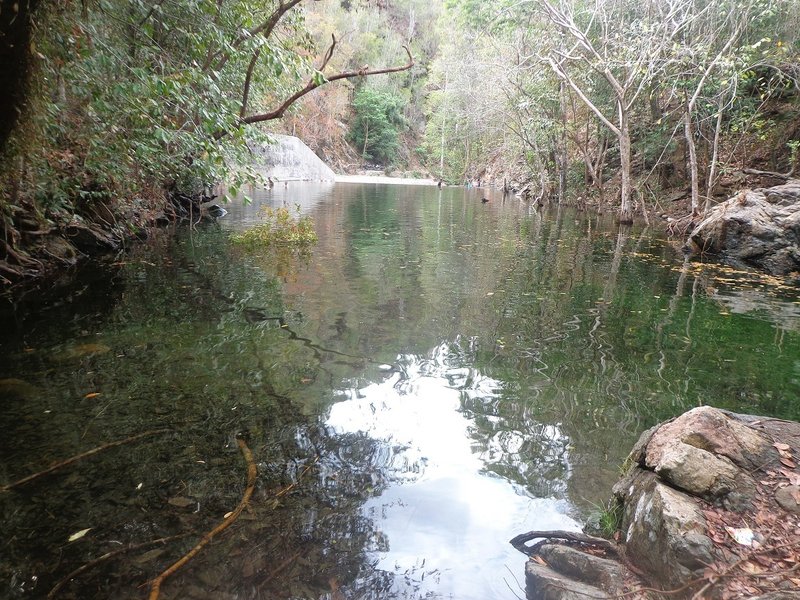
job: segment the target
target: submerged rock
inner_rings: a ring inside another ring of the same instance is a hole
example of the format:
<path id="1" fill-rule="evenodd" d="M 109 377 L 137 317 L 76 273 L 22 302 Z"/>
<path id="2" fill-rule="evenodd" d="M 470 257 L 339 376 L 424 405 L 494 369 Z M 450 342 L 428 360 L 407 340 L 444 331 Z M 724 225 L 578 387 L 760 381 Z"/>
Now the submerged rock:
<path id="1" fill-rule="evenodd" d="M 785 275 L 800 270 L 800 180 L 791 180 L 785 184 L 769 188 L 743 191 L 712 209 L 690 234 L 686 249 L 696 254 L 703 253 L 721 254 L 728 258 L 759 268 L 776 275 Z"/>
<path id="2" fill-rule="evenodd" d="M 644 598 L 649 597 L 644 588 L 668 590 L 671 598 L 725 599 L 730 598 L 800 598 L 797 573 L 787 566 L 800 564 L 800 467 L 800 423 L 742 415 L 702 406 L 644 432 L 628 458 L 629 471 L 614 487 L 615 501 L 621 510 L 617 545 L 589 541 L 577 547 L 551 541 L 532 547 L 526 573 L 529 599 L 565 600 L 582 596 Z"/>

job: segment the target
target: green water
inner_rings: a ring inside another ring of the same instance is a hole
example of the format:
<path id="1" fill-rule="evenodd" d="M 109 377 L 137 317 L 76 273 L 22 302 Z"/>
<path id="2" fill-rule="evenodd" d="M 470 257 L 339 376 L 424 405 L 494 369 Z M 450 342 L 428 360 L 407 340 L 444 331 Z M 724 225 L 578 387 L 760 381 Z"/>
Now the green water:
<path id="1" fill-rule="evenodd" d="M 722 266 L 689 263 L 654 230 L 618 229 L 608 216 L 531 208 L 495 194 L 483 205 L 476 190 L 366 184 L 295 184 L 255 193 L 253 206 L 233 205 L 218 225 L 159 232 L 142 246 L 4 304 L 0 313 L 1 484 L 105 443 L 150 430 L 168 430 L 94 456 L 0 495 L 0 598 L 43 598 L 62 579 L 58 598 L 146 598 L 147 582 L 184 554 L 240 502 L 247 473 L 235 436 L 246 438 L 259 469 L 255 494 L 240 519 L 162 586 L 161 598 L 439 598 L 476 599 L 521 597 L 524 559 L 506 540 L 529 529 L 576 529 L 607 497 L 627 452 L 645 427 L 701 404 L 792 419 L 800 419 L 800 291 L 784 283 Z M 320 243 L 305 255 L 282 249 L 251 254 L 231 245 L 228 235 L 257 221 L 261 204 L 298 206 L 315 220 Z M 69 573 L 99 556 L 130 547 L 72 577 Z M 144 543 L 181 533 L 186 537 L 145 548 Z M 68 537 L 89 527 L 91 531 L 71 543 Z"/>

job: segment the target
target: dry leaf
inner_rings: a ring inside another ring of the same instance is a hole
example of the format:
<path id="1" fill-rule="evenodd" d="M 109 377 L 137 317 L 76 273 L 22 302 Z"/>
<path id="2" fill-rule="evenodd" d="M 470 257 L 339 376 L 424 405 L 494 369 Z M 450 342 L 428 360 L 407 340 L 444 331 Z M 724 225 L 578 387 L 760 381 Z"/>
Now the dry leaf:
<path id="1" fill-rule="evenodd" d="M 777 450 L 782 451 L 790 450 L 791 446 L 787 444 L 783 443 L 774 443 L 773 445 Z"/>
<path id="2" fill-rule="evenodd" d="M 749 574 L 759 574 L 764 572 L 763 568 L 751 562 L 748 561 L 741 564 L 741 567 L 743 571 Z"/>
<path id="3" fill-rule="evenodd" d="M 85 536 L 91 529 L 92 528 L 88 528 L 79 531 L 69 536 L 68 541 L 68 542 L 72 542 L 77 540 Z"/>
<path id="4" fill-rule="evenodd" d="M 547 566 L 547 564 L 541 557 L 537 556 L 534 556 L 530 559 L 537 563 L 543 566 Z"/>
<path id="5" fill-rule="evenodd" d="M 789 481 L 791 485 L 800 485 L 800 473 L 796 473 L 785 469 L 781 469 L 780 471 Z"/>
<path id="6" fill-rule="evenodd" d="M 781 456 L 779 460 L 785 466 L 793 469 L 796 468 L 796 465 L 791 459 Z"/>
<path id="7" fill-rule="evenodd" d="M 754 541 L 754 532 L 749 528 L 734 528 L 726 526 L 725 529 L 729 534 L 738 544 L 749 547 L 753 546 Z"/>
<path id="8" fill-rule="evenodd" d="M 91 392 L 93 393 L 89 393 L 84 396 L 85 399 L 89 399 L 97 397 L 101 395 L 101 393 L 99 392 Z"/>

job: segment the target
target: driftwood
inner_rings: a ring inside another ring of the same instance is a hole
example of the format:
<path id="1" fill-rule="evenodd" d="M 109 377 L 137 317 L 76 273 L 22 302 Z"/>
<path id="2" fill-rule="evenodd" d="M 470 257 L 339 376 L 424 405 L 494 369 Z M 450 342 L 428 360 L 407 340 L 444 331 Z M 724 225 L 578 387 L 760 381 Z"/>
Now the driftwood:
<path id="1" fill-rule="evenodd" d="M 171 430 L 165 429 L 147 431 L 124 439 L 104 444 L 95 448 L 54 464 L 46 469 L 0 487 L 0 493 L 5 492 L 69 465 L 107 449 L 131 443 L 142 438 L 169 432 Z"/>
<path id="2" fill-rule="evenodd" d="M 248 504 L 256 483 L 257 469 L 251 452 L 244 440 L 238 438 L 237 442 L 247 465 L 247 486 L 241 500 L 237 506 L 222 522 L 209 532 L 186 554 L 156 577 L 152 582 L 149 600 L 158 600 L 160 593 L 160 588 L 163 582 L 187 563 L 205 547 L 214 537 L 222 532 L 238 519 L 241 513 Z"/>
<path id="3" fill-rule="evenodd" d="M 511 545 L 516 549 L 529 556 L 536 555 L 538 543 L 528 547 L 525 543 L 535 539 L 540 539 L 543 541 L 550 539 L 558 539 L 590 545 L 613 553 L 616 555 L 621 555 L 618 546 L 612 541 L 578 532 L 560 530 L 544 531 L 538 531 L 534 530 L 516 536 L 510 540 Z"/>

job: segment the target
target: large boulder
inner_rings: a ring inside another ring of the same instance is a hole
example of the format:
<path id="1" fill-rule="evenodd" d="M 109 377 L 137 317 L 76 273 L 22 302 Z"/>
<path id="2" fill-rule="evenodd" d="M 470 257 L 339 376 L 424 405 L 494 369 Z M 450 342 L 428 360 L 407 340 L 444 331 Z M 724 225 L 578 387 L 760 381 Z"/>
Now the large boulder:
<path id="1" fill-rule="evenodd" d="M 525 569 L 529 599 L 566 600 L 583 596 L 647 598 L 647 587 L 669 591 L 669 597 L 720 600 L 745 597 L 766 600 L 800 599 L 800 578 L 797 571 L 800 560 L 800 423 L 736 414 L 709 407 L 698 407 L 643 433 L 627 459 L 628 470 L 613 490 L 620 517 L 617 543 L 563 532 L 531 532 L 512 540 L 516 547 L 534 557 Z M 519 546 L 519 538 L 550 540 L 531 546 Z"/>
<path id="2" fill-rule="evenodd" d="M 800 270 L 800 180 L 790 180 L 785 184 L 765 189 L 746 190 L 713 208 L 689 235 L 687 250 L 697 254 L 703 253 L 720 254 L 727 258 L 753 266 L 776 275 L 785 275 Z"/>

